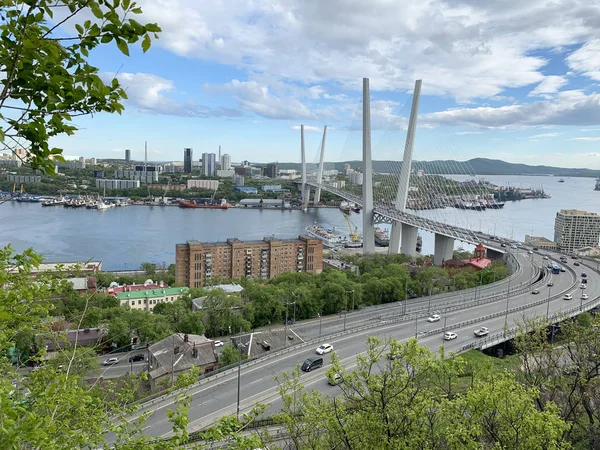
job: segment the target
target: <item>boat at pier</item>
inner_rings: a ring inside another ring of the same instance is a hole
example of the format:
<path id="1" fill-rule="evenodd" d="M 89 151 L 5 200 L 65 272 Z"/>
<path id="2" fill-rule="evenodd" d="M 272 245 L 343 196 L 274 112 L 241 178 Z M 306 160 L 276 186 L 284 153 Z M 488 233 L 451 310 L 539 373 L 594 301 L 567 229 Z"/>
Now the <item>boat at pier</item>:
<path id="1" fill-rule="evenodd" d="M 600 191 L 600 177 L 598 177 L 596 181 L 596 182 L 594 190 L 596 191 Z"/>
<path id="2" fill-rule="evenodd" d="M 351 210 L 352 210 L 350 205 L 348 204 L 341 204 L 339 207 L 340 210 L 345 214 L 350 214 Z"/>
<path id="3" fill-rule="evenodd" d="M 327 229 L 318 225 L 319 224 L 315 223 L 314 224 L 305 228 L 306 233 L 310 236 L 323 241 L 323 246 L 330 248 L 334 248 L 343 247 L 350 243 L 346 237 L 336 234 L 334 229 Z"/>
<path id="4" fill-rule="evenodd" d="M 356 205 L 353 208 L 352 206 L 352 211 L 356 213 L 360 213 L 360 212 L 362 208 L 358 205 L 354 204 Z"/>
<path id="5" fill-rule="evenodd" d="M 44 207 L 55 206 L 63 206 L 66 202 L 67 201 L 64 197 L 60 196 L 62 197 L 58 197 L 42 202 L 42 206 Z"/>
<path id="6" fill-rule="evenodd" d="M 564 183 L 565 181 L 565 180 L 561 178 L 561 179 L 558 180 L 559 183 Z"/>
<path id="7" fill-rule="evenodd" d="M 374 227 L 374 233 L 375 243 L 377 246 L 384 247 L 388 247 L 389 245 L 389 236 L 387 232 L 378 227 Z"/>
<path id="8" fill-rule="evenodd" d="M 179 201 L 179 207 L 184 208 L 194 208 L 217 209 L 228 209 L 229 207 L 226 199 L 222 199 L 220 203 L 216 203 L 208 202 L 204 203 L 202 202 L 198 202 L 194 199 L 187 201 Z"/>

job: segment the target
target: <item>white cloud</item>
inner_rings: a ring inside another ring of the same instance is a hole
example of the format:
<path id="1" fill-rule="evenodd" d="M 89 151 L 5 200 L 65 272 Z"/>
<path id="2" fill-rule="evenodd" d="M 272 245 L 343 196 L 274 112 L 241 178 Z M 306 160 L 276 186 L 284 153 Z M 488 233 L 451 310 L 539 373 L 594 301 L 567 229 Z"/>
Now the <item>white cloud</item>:
<path id="1" fill-rule="evenodd" d="M 532 96 L 541 96 L 545 94 L 553 94 L 559 91 L 563 86 L 567 84 L 566 78 L 562 76 L 546 76 L 540 84 L 527 95 Z"/>
<path id="2" fill-rule="evenodd" d="M 395 2 L 387 0 L 358 1 L 288 0 L 230 0 L 226 2 L 203 0 L 142 0 L 145 19 L 159 22 L 164 31 L 156 43 L 181 56 L 218 61 L 247 71 L 252 79 L 257 74 L 268 74 L 274 78 L 309 86 L 333 81 L 345 88 L 359 88 L 362 77 L 369 76 L 374 90 L 406 90 L 412 88 L 412 80 L 423 77 L 425 94 L 448 95 L 461 100 L 499 96 L 505 89 L 542 83 L 545 79 L 542 70 L 547 63 L 540 51 L 585 43 L 597 36 L 600 10 L 583 2 L 577 3 L 570 0 L 523 0 L 506 8 L 505 2 L 486 2 L 467 0 L 429 0 L 422 2 Z"/>
<path id="3" fill-rule="evenodd" d="M 422 119 L 430 123 L 437 125 L 496 128 L 560 125 L 576 125 L 581 126 L 600 125 L 600 94 L 586 94 L 578 90 L 559 92 L 554 100 L 544 100 L 526 104 L 511 105 L 498 107 L 457 108 L 435 113 L 429 113 L 422 115 Z"/>
<path id="4" fill-rule="evenodd" d="M 242 115 L 239 111 L 227 108 L 215 108 L 203 106 L 190 101 L 179 102 L 170 96 L 177 94 L 173 81 L 148 73 L 118 73 L 116 76 L 129 97 L 125 104 L 135 108 L 138 112 L 147 113 L 206 118 L 211 117 L 234 117 Z M 114 73 L 102 73 L 101 78 L 106 82 L 115 77 Z"/>
<path id="5" fill-rule="evenodd" d="M 317 126 L 304 125 L 304 130 L 310 132 L 322 132 L 322 128 L 321 128 Z M 301 126 L 299 125 L 295 125 L 290 128 L 295 131 L 299 131 L 301 130 Z"/>
<path id="6" fill-rule="evenodd" d="M 541 133 L 543 134 L 538 134 L 526 137 L 528 138 L 526 139 L 538 140 L 536 139 L 546 138 L 557 137 L 562 133 Z"/>
<path id="7" fill-rule="evenodd" d="M 215 90 L 222 90 L 231 92 L 237 100 L 242 108 L 246 109 L 266 118 L 275 119 L 315 119 L 316 115 L 312 110 L 295 98 L 278 96 L 272 93 L 267 86 L 262 85 L 255 81 L 240 81 L 235 79 L 221 86 L 214 86 L 208 85 L 204 88 Z"/>
<path id="8" fill-rule="evenodd" d="M 575 141 L 594 142 L 600 141 L 600 137 L 575 137 L 567 140 Z"/>
<path id="9" fill-rule="evenodd" d="M 480 131 L 463 131 L 459 132 L 456 132 L 453 134 L 458 135 L 471 135 L 482 134 L 482 132 Z"/>
<path id="10" fill-rule="evenodd" d="M 600 39 L 594 39 L 582 45 L 578 50 L 571 53 L 566 59 L 568 66 L 574 71 L 582 74 L 596 81 L 600 81 Z"/>

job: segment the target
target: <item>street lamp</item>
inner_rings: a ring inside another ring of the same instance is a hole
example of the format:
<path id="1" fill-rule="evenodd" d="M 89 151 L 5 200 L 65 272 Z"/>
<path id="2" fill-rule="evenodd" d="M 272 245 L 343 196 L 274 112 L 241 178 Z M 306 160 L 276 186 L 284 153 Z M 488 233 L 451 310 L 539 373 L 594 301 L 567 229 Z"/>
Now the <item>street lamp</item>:
<path id="1" fill-rule="evenodd" d="M 445 340 L 444 335 L 445 337 L 446 323 L 447 318 L 446 311 L 444 311 L 444 321 L 443 332 L 442 339 Z"/>
<path id="2" fill-rule="evenodd" d="M 585 285 L 582 284 L 580 287 L 581 291 L 580 306 L 580 313 L 583 309 L 583 302 L 584 298 L 583 297 L 584 293 Z"/>
<path id="3" fill-rule="evenodd" d="M 322 312 L 320 313 L 318 313 L 319 321 L 319 338 L 321 337 L 322 325 Z"/>
<path id="4" fill-rule="evenodd" d="M 548 286 L 548 290 L 547 305 L 547 309 L 546 316 L 547 322 L 549 319 L 549 312 L 550 302 L 551 290 L 551 286 Z"/>
<path id="5" fill-rule="evenodd" d="M 286 302 L 285 305 L 286 306 L 285 313 L 285 323 L 284 327 L 285 331 L 285 347 L 287 347 L 288 335 L 287 331 L 288 323 L 288 308 L 290 304 L 296 305 L 294 304 L 296 304 L 295 300 L 294 302 Z M 294 307 L 294 322 L 295 320 L 295 305 Z"/>

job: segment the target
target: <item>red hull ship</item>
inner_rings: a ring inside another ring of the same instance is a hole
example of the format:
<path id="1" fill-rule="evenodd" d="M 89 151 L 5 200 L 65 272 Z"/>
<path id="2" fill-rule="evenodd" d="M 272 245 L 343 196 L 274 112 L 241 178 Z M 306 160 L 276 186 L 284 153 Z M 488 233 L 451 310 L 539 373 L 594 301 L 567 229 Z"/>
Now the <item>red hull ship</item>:
<path id="1" fill-rule="evenodd" d="M 194 200 L 186 201 L 179 201 L 179 207 L 184 208 L 193 208 L 216 209 L 228 209 L 229 205 L 225 199 L 223 199 L 220 204 L 203 203 L 199 203 Z"/>

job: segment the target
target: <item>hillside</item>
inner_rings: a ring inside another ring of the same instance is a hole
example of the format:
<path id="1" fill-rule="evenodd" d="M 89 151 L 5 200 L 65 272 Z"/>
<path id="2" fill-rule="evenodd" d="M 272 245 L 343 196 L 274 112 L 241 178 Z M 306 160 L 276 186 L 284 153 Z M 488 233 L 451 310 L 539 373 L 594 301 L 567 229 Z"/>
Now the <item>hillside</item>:
<path id="1" fill-rule="evenodd" d="M 549 175 L 579 177 L 600 177 L 600 170 L 595 170 L 583 168 L 564 168 L 541 165 L 535 166 L 505 162 L 506 161 L 483 158 L 475 158 L 467 161 L 442 160 L 430 161 L 413 161 L 413 168 L 417 170 L 421 169 L 430 174 L 438 174 L 493 175 Z M 397 161 L 377 161 L 373 160 L 373 168 L 374 172 L 389 172 L 391 167 L 398 167 L 402 164 Z M 341 171 L 346 163 L 350 164 L 353 169 L 362 167 L 362 161 L 325 162 L 324 166 L 326 170 L 334 169 Z M 279 169 L 293 169 L 300 170 L 300 163 L 276 163 Z M 310 163 L 306 166 L 313 171 L 318 165 L 314 163 Z M 452 170 L 441 170 L 448 167 Z"/>

